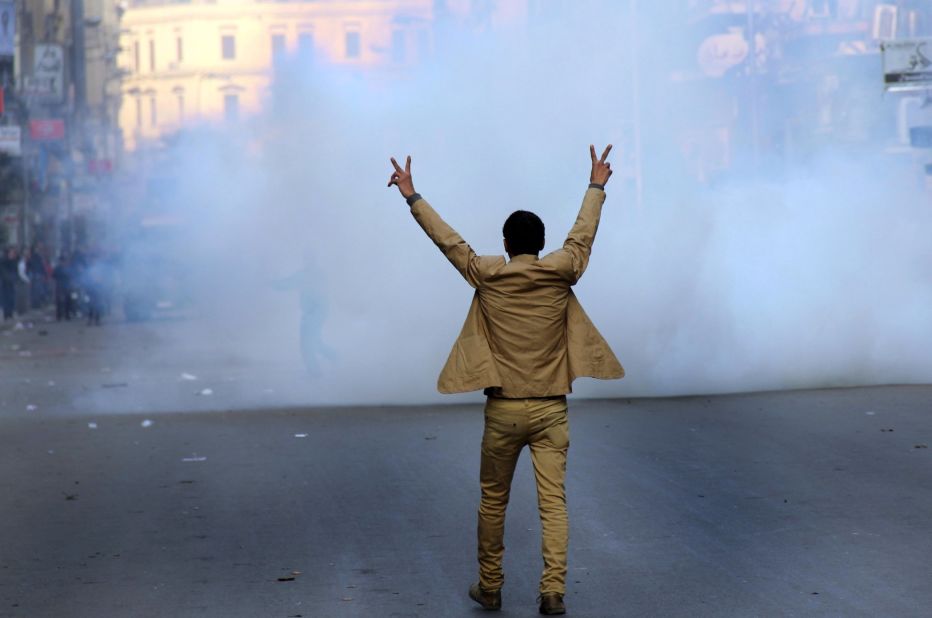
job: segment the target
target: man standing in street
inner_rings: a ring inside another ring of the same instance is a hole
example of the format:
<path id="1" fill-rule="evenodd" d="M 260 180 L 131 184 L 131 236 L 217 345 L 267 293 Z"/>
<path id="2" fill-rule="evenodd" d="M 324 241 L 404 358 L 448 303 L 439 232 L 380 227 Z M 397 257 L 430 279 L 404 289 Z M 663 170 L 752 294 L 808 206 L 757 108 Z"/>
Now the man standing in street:
<path id="1" fill-rule="evenodd" d="M 0 255 L 0 303 L 2 306 L 3 320 L 12 319 L 14 315 L 16 296 L 16 282 L 18 278 L 17 270 L 18 260 L 15 249 L 9 247 L 4 255 Z"/>
<path id="2" fill-rule="evenodd" d="M 607 160 L 610 144 L 599 159 L 592 145 L 590 182 L 574 225 L 561 249 L 539 258 L 544 245 L 544 224 L 535 214 L 520 209 L 509 216 L 503 227 L 504 247 L 509 259 L 499 256 L 478 256 L 414 189 L 409 156 L 403 169 L 393 158 L 394 171 L 388 184 L 397 186 L 419 224 L 476 292 L 468 316 L 437 383 L 440 392 L 453 393 L 483 389 L 487 397 L 480 467 L 481 499 L 478 516 L 479 581 L 468 590 L 471 598 L 487 610 L 501 609 L 504 521 L 515 465 L 525 444 L 529 447 L 535 474 L 542 529 L 543 571 L 539 589 L 540 613 L 548 615 L 564 614 L 565 579 L 567 570 L 568 523 L 564 484 L 569 437 L 566 396 L 575 377 L 622 378 L 625 370 L 586 315 L 571 289 L 586 269 L 605 197 L 604 187 L 613 172 Z"/>

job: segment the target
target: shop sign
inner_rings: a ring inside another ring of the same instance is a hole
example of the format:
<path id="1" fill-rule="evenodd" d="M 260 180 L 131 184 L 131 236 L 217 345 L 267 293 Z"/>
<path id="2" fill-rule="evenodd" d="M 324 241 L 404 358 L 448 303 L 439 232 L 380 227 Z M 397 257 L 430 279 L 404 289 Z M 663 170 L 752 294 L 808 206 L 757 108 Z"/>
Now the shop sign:
<path id="1" fill-rule="evenodd" d="M 914 39 L 908 40 L 885 41 L 881 45 L 883 59 L 884 85 L 886 90 L 919 90 L 932 89 L 932 39 Z"/>
<path id="2" fill-rule="evenodd" d="M 47 103 L 63 103 L 65 91 L 64 74 L 64 50 L 61 45 L 53 44 L 37 44 L 35 48 L 35 54 L 33 68 L 33 74 L 26 79 L 26 90 L 30 96 Z"/>
<path id="3" fill-rule="evenodd" d="M 56 141 L 63 140 L 65 136 L 65 124 L 63 119 L 37 119 L 29 121 L 30 138 L 35 141 Z"/>
<path id="4" fill-rule="evenodd" d="M 6 126 L 0 126 L 0 152 L 4 153 L 11 156 L 20 156 L 22 153 L 22 141 L 21 130 L 18 125 L 10 125 Z"/>

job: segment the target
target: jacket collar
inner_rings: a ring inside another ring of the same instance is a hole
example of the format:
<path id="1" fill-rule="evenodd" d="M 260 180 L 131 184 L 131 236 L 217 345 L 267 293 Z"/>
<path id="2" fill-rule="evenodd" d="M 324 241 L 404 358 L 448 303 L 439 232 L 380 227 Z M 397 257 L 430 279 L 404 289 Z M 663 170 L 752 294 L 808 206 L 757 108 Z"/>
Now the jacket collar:
<path id="1" fill-rule="evenodd" d="M 527 263 L 533 263 L 539 260 L 538 256 L 530 254 L 520 254 L 511 258 L 510 261 L 514 262 Z"/>

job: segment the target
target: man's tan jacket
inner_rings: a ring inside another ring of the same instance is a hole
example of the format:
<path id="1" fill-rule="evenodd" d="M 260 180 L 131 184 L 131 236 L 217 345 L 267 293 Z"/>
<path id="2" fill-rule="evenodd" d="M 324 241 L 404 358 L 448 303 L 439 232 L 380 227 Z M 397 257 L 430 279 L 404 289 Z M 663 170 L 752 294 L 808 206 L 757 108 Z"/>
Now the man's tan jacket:
<path id="1" fill-rule="evenodd" d="M 605 197 L 604 190 L 590 187 L 586 192 L 578 217 L 562 248 L 539 259 L 534 255 L 517 255 L 507 262 L 503 256 L 477 256 L 461 236 L 440 218 L 424 198 L 412 195 L 412 214 L 427 234 L 476 291 L 464 325 L 438 380 L 438 391 L 445 393 L 456 393 L 493 387 L 495 395 L 511 398 L 544 397 L 570 393 L 573 379 L 584 376 L 605 379 L 616 379 L 624 376 L 623 367 L 583 310 L 571 289 L 586 269 Z"/>

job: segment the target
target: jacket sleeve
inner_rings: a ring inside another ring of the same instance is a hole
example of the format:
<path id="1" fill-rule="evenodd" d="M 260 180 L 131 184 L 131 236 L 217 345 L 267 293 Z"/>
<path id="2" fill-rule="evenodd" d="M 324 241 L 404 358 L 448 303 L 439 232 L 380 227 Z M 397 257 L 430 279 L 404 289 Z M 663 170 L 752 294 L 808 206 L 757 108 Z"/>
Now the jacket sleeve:
<path id="1" fill-rule="evenodd" d="M 411 205 L 411 212 L 415 219 L 429 237 L 472 287 L 477 288 L 481 285 L 480 268 L 481 259 L 455 230 L 451 227 L 436 213 L 425 199 L 420 198 Z"/>
<path id="2" fill-rule="evenodd" d="M 547 256 L 555 262 L 561 275 L 568 280 L 571 285 L 576 283 L 580 279 L 587 268 L 592 246 L 599 224 L 602 206 L 606 197 L 604 190 L 591 186 L 585 193 L 581 207 L 576 220 L 566 239 L 562 248 Z"/>

